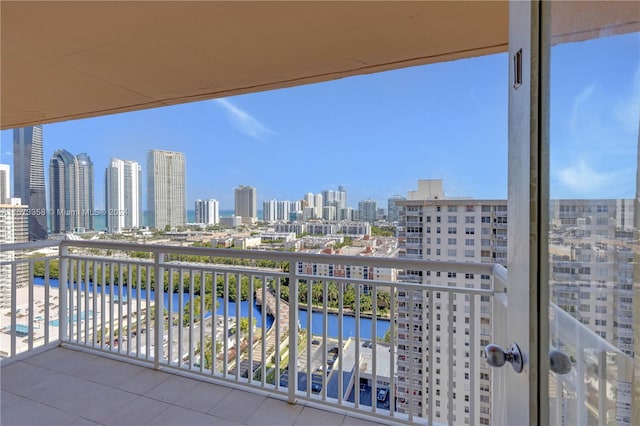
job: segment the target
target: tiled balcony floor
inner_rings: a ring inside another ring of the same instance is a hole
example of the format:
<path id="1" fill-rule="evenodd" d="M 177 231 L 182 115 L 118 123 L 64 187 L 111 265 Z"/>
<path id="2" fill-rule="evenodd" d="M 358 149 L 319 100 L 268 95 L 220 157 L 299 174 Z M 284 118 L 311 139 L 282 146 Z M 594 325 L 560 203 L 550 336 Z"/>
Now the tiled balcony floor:
<path id="1" fill-rule="evenodd" d="M 2 367 L 0 374 L 1 386 L 1 401 L 0 422 L 3 426 L 22 425 L 129 425 L 133 426 L 148 425 L 352 425 L 376 424 L 342 414 L 337 414 L 298 404 L 293 406 L 286 402 L 249 392 L 155 370 L 71 349 L 55 348 Z"/>

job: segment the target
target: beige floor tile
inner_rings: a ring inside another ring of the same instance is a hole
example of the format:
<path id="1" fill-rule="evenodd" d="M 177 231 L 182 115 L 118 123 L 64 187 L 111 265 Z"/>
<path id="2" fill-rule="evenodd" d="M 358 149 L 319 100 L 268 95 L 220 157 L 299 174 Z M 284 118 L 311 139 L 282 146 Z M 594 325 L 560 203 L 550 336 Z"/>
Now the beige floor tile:
<path id="1" fill-rule="evenodd" d="M 344 415 L 329 412 L 309 407 L 304 407 L 300 414 L 293 425 L 308 426 L 322 426 L 341 425 L 344 420 Z"/>
<path id="2" fill-rule="evenodd" d="M 169 378 L 168 374 L 151 369 L 142 369 L 140 372 L 120 382 L 113 385 L 114 387 L 134 393 L 139 394 L 146 395 L 146 393 Z"/>
<path id="3" fill-rule="evenodd" d="M 121 426 L 137 426 L 150 424 L 154 418 L 158 417 L 162 413 L 171 405 L 168 403 L 141 396 L 132 399 L 131 403 L 117 410 L 103 421 L 106 425 Z"/>
<path id="4" fill-rule="evenodd" d="M 205 413 L 209 413 L 213 408 L 217 404 L 233 390 L 231 388 L 204 382 L 200 382 L 197 386 L 186 392 L 183 397 L 177 400 L 175 404 L 186 408 L 196 410 Z"/>
<path id="5" fill-rule="evenodd" d="M 366 420 L 346 415 L 342 424 L 344 426 L 360 426 L 377 425 L 381 425 L 388 424 L 390 423 L 379 422 Z"/>
<path id="6" fill-rule="evenodd" d="M 207 415 L 200 412 L 173 405 L 170 405 L 166 410 L 150 421 L 149 425 L 160 426 L 192 426 L 198 424 L 201 419 Z"/>
<path id="7" fill-rule="evenodd" d="M 175 375 L 168 374 L 167 379 L 146 392 L 146 396 L 152 398 L 171 403 L 174 403 L 183 397 L 185 393 L 189 392 L 198 385 L 201 381 Z"/>
<path id="8" fill-rule="evenodd" d="M 193 426 L 243 426 L 243 424 L 210 415 L 205 415 Z"/>
<path id="9" fill-rule="evenodd" d="M 266 397 L 259 395 L 246 392 L 236 389 L 234 389 L 221 400 L 210 412 L 212 415 L 236 422 L 245 423 L 252 416 L 255 411 L 264 401 Z"/>
<path id="10" fill-rule="evenodd" d="M 249 425 L 253 425 L 257 426 L 264 425 L 292 425 L 296 420 L 304 406 L 288 404 L 286 401 L 270 398 L 266 398 L 264 402 L 258 407 L 250 418 L 245 422 Z"/>

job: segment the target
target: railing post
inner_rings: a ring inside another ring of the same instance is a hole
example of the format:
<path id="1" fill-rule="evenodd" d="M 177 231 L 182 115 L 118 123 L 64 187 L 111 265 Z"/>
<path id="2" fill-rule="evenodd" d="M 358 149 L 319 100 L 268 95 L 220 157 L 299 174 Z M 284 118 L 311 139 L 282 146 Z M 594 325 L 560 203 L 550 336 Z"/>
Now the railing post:
<path id="1" fill-rule="evenodd" d="M 59 309 L 58 313 L 59 321 L 59 339 L 61 345 L 67 335 L 67 325 L 68 327 L 67 318 L 67 302 L 68 292 L 67 288 L 68 274 L 68 262 L 67 258 L 68 254 L 68 249 L 63 243 L 59 249 L 59 263 L 60 261 L 59 270 L 60 270 L 59 275 L 60 276 L 58 288 L 59 288 Z"/>
<path id="2" fill-rule="evenodd" d="M 292 404 L 296 404 L 297 376 L 297 360 L 298 332 L 297 328 L 298 320 L 298 293 L 297 270 L 297 262 L 293 262 L 289 269 L 289 348 L 288 371 L 288 403 Z M 310 310 L 307 314 L 310 315 Z"/>
<path id="3" fill-rule="evenodd" d="M 155 306 L 154 337 L 154 369 L 159 369 L 160 364 L 160 360 L 163 355 L 163 342 L 162 338 L 163 330 L 163 300 L 164 284 L 163 279 L 164 277 L 162 264 L 164 260 L 164 253 L 156 252 L 155 255 L 154 267 L 155 271 L 155 300 L 154 302 Z"/>

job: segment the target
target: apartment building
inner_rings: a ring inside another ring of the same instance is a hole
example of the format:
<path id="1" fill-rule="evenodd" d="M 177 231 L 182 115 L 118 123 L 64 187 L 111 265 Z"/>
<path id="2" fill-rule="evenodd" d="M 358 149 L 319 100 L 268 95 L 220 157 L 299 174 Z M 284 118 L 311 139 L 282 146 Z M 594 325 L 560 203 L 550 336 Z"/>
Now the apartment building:
<path id="1" fill-rule="evenodd" d="M 27 242 L 29 237 L 29 223 L 28 206 L 21 204 L 20 198 L 8 198 L 0 202 L 0 244 L 6 244 Z M 24 252 L 17 252 L 10 251 L 0 253 L 0 261 L 3 263 L 0 267 L 0 307 L 7 307 L 11 302 L 12 268 L 11 262 L 22 259 L 25 257 Z M 27 264 L 22 263 L 16 265 L 16 286 L 21 287 L 27 284 L 29 280 L 28 274 L 29 270 Z"/>
<path id="2" fill-rule="evenodd" d="M 199 199 L 195 201 L 195 222 L 200 224 L 211 225 L 216 225 L 220 222 L 219 207 L 219 202 L 214 199 L 203 200 Z"/>
<path id="3" fill-rule="evenodd" d="M 633 304 L 634 269 L 638 258 L 640 246 L 634 233 L 634 199 L 562 199 L 550 201 L 550 272 L 551 300 L 594 332 L 630 357 L 634 357 Z M 630 424 L 623 419 L 631 419 L 631 384 L 620 381 L 618 385 L 619 389 L 615 414 L 617 424 Z"/>
<path id="4" fill-rule="evenodd" d="M 424 417 L 433 416 L 434 422 L 446 422 L 450 409 L 455 424 L 470 424 L 472 405 L 475 411 L 472 416 L 481 424 L 490 424 L 491 407 L 490 402 L 491 370 L 480 357 L 471 356 L 470 348 L 482 348 L 491 341 L 491 302 L 488 296 L 479 296 L 479 303 L 475 300 L 478 296 L 433 292 L 431 298 L 428 291 L 401 291 L 398 295 L 398 378 L 397 393 L 398 411 Z M 410 192 L 407 200 L 398 200 L 399 212 L 398 244 L 400 258 L 436 260 L 459 262 L 484 262 L 506 264 L 507 252 L 507 200 L 446 199 L 442 190 L 442 181 L 420 181 L 418 191 Z M 464 288 L 491 289 L 490 275 L 466 274 L 453 272 L 419 271 L 407 271 L 398 272 L 398 280 L 403 281 Z M 432 402 L 428 399 L 429 379 L 434 393 Z M 479 404 L 470 403 L 473 394 L 477 395 Z M 480 332 L 470 333 L 471 324 Z M 446 351 L 453 351 L 454 357 L 447 356 Z M 433 371 L 428 371 L 427 365 L 433 365 Z M 477 383 L 473 390 L 469 383 Z M 428 312 L 433 312 L 433 318 L 428 317 Z M 436 359 L 428 360 L 429 353 Z M 430 333 L 434 342 L 428 342 Z M 433 407 L 433 412 L 429 414 L 429 407 Z"/>
<path id="5" fill-rule="evenodd" d="M 156 229 L 175 228 L 182 226 L 186 223 L 186 166 L 184 153 L 160 150 L 149 150 L 147 160 L 147 205 L 149 226 Z"/>
<path id="6" fill-rule="evenodd" d="M 126 229 L 136 228 L 142 226 L 142 169 L 139 163 L 134 161 L 111 158 L 109 165 L 106 169 L 105 174 L 105 202 L 107 217 L 107 228 L 110 233 L 119 233 Z"/>

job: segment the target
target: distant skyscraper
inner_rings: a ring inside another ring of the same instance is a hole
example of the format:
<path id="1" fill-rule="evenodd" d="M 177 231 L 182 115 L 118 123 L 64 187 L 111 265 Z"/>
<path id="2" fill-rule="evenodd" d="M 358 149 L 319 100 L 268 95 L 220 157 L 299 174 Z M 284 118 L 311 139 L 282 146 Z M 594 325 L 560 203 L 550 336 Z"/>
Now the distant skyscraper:
<path id="1" fill-rule="evenodd" d="M 323 194 L 319 193 L 315 195 L 314 200 L 314 205 L 315 209 L 314 214 L 314 218 L 320 218 L 322 217 L 323 207 Z"/>
<path id="2" fill-rule="evenodd" d="M 241 185 L 235 189 L 235 216 L 241 216 L 243 223 L 253 223 L 257 218 L 257 195 L 256 188 L 249 186 L 245 186 Z"/>
<path id="3" fill-rule="evenodd" d="M 219 211 L 219 205 L 218 201 L 214 199 L 204 200 L 198 199 L 195 203 L 195 222 L 201 224 L 211 225 L 215 225 L 220 222 Z"/>
<path id="4" fill-rule="evenodd" d="M 65 150 L 56 150 L 51 159 L 49 169 L 49 175 L 51 219 L 51 229 L 52 233 L 61 233 L 72 232 L 79 227 L 79 217 L 82 213 L 80 210 L 78 180 L 78 166 L 76 157 Z"/>
<path id="5" fill-rule="evenodd" d="M 359 202 L 358 208 L 359 214 L 359 220 L 365 222 L 374 223 L 377 217 L 377 204 L 375 200 L 371 199 L 367 199 Z"/>
<path id="6" fill-rule="evenodd" d="M 106 187 L 105 198 L 105 203 L 107 214 L 107 230 L 112 233 L 117 233 L 121 232 L 125 229 L 135 228 L 141 226 L 142 216 L 142 170 L 140 164 L 134 161 L 122 160 L 116 158 L 112 158 L 109 165 L 106 169 L 105 182 Z"/>
<path id="7" fill-rule="evenodd" d="M 79 208 L 81 213 L 79 217 L 78 227 L 90 230 L 94 230 L 94 173 L 93 164 L 89 156 L 85 153 L 80 153 L 76 157 L 78 168 L 78 200 Z"/>
<path id="8" fill-rule="evenodd" d="M 28 221 L 28 240 L 40 240 L 47 239 L 47 218 L 44 171 L 43 144 L 43 130 L 41 125 L 14 129 L 13 136 L 14 172 L 14 197 L 21 199 L 22 205 L 27 205 L 31 211 L 40 212 L 43 214 L 30 214 Z"/>
<path id="9" fill-rule="evenodd" d="M 168 226 L 174 228 L 186 224 L 186 179 L 185 158 L 183 153 L 159 150 L 150 150 L 148 154 L 147 175 L 148 193 L 147 197 L 149 220 L 149 226 L 156 229 L 163 229 Z"/>
<path id="10" fill-rule="evenodd" d="M 0 204 L 4 204 L 7 203 L 10 197 L 10 169 L 9 165 L 4 164 L 0 164 Z"/>
<path id="11" fill-rule="evenodd" d="M 406 198 L 402 196 L 398 195 L 394 195 L 388 199 L 388 213 L 387 220 L 390 222 L 394 222 L 398 221 L 398 208 L 397 201 L 406 200 Z"/>

